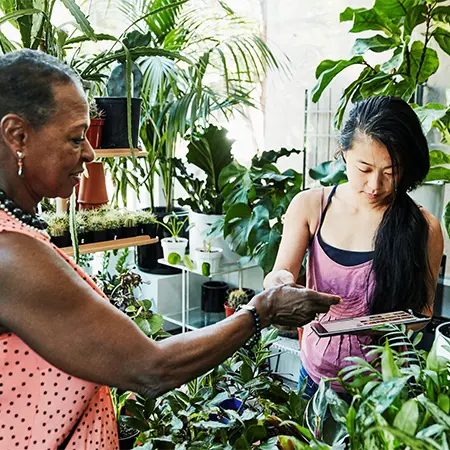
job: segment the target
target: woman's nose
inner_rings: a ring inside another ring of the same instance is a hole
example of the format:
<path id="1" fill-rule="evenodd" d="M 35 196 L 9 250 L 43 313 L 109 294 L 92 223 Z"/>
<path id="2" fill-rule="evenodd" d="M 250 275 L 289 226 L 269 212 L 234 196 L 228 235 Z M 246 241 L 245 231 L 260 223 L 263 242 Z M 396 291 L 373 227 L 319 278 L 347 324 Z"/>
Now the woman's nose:
<path id="1" fill-rule="evenodd" d="M 95 159 L 96 155 L 94 150 L 88 139 L 85 139 L 82 154 L 82 158 L 87 162 L 91 162 Z"/>

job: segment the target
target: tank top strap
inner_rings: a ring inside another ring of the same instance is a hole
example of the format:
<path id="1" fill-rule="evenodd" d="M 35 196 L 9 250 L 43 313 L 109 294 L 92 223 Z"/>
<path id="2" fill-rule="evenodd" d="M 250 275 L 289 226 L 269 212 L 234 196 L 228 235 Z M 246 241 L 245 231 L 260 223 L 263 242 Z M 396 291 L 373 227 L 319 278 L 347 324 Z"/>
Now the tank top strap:
<path id="1" fill-rule="evenodd" d="M 320 210 L 320 214 L 317 228 L 316 229 L 316 234 L 318 234 L 319 233 L 323 223 L 328 208 L 331 202 L 332 198 L 335 193 L 338 186 L 339 185 L 335 185 L 331 191 L 327 199 L 327 201 L 325 207 L 324 206 L 324 201 L 325 191 L 323 187 L 322 189 L 321 206 Z"/>

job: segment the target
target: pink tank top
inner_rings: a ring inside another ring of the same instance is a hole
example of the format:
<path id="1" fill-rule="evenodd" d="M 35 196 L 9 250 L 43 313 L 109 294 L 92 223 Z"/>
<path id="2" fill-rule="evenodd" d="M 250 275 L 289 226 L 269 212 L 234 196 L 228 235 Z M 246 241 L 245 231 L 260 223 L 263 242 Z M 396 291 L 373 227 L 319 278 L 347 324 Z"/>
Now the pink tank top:
<path id="1" fill-rule="evenodd" d="M 356 317 L 370 314 L 370 308 L 368 296 L 372 291 L 374 284 L 374 277 L 371 271 L 372 260 L 353 266 L 345 266 L 336 262 L 327 255 L 321 246 L 318 237 L 318 233 L 324 216 L 322 211 L 320 220 L 309 248 L 309 253 L 307 267 L 307 287 L 316 291 L 338 295 L 342 298 L 342 304 L 331 306 L 329 313 L 319 316 L 319 322 L 352 317 Z M 300 358 L 305 369 L 313 380 L 318 384 L 323 377 L 330 378 L 336 377 L 339 371 L 346 366 L 351 365 L 345 358 L 349 356 L 358 356 L 367 360 L 365 354 L 370 350 L 365 350 L 363 346 L 370 345 L 373 341 L 370 336 L 358 335 L 342 335 L 326 338 L 319 338 L 308 324 L 304 328 Z M 332 388 L 339 393 L 344 391 L 339 383 L 332 382 Z M 323 211 L 323 193 L 321 210 Z"/>
<path id="2" fill-rule="evenodd" d="M 0 450 L 56 450 L 73 430 L 73 433 L 65 449 L 72 450 L 119 450 L 117 428 L 109 388 L 74 377 L 58 369 L 42 358 L 14 333 L 5 333 L 0 335 Z M 39 240 L 51 247 L 61 256 L 61 264 L 69 264 L 82 279 L 101 295 L 106 298 L 91 279 L 64 253 L 56 247 L 40 232 L 31 230 L 19 221 L 0 210 L 0 232 L 11 232 L 22 233 Z"/>

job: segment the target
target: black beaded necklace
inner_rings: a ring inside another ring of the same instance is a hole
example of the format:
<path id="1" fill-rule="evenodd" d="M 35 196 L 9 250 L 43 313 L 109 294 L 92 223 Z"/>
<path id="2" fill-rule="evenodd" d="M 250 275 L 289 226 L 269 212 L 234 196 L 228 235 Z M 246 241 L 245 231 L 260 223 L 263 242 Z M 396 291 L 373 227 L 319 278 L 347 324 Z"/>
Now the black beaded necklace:
<path id="1" fill-rule="evenodd" d="M 0 189 L 0 210 L 4 210 L 9 215 L 16 218 L 18 220 L 29 227 L 35 230 L 42 231 L 48 227 L 47 223 L 43 220 L 28 213 L 24 211 L 12 200 L 8 199 L 4 191 Z"/>

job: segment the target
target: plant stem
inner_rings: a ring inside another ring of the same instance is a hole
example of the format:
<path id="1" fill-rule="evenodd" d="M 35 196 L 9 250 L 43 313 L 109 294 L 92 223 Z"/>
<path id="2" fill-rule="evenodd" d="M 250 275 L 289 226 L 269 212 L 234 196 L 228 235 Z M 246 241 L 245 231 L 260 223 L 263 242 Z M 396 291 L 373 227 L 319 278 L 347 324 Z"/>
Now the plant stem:
<path id="1" fill-rule="evenodd" d="M 426 29 L 424 47 L 422 53 L 421 58 L 417 72 L 416 77 L 416 85 L 418 84 L 419 76 L 425 59 L 427 48 L 427 46 L 431 37 L 429 31 L 430 33 L 431 21 L 431 10 L 429 6 L 427 4 L 426 9 L 427 7 L 426 24 Z"/>

